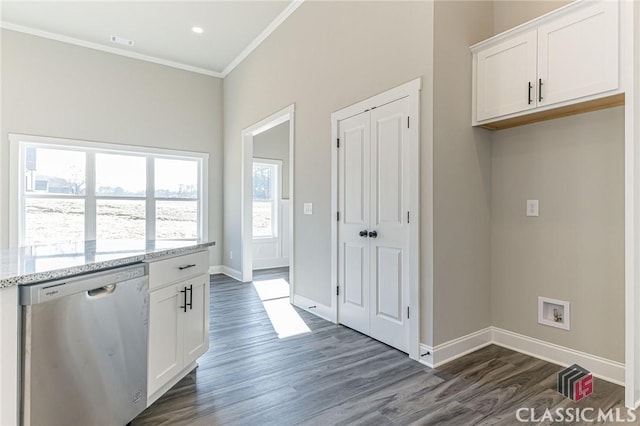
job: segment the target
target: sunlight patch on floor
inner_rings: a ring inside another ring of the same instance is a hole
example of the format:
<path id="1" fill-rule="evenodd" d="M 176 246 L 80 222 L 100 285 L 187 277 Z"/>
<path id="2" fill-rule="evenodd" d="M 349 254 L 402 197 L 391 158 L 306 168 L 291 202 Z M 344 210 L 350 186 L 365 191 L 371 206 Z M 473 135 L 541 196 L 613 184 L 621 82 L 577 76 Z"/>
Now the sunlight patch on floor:
<path id="1" fill-rule="evenodd" d="M 307 325 L 290 303 L 289 298 L 289 284 L 283 279 L 271 279 L 273 280 L 255 281 L 253 285 L 261 300 L 271 322 L 273 327 L 279 338 L 284 338 L 311 332 Z"/>
<path id="2" fill-rule="evenodd" d="M 282 298 L 287 297 L 288 299 L 290 293 L 289 284 L 284 279 L 280 278 L 281 279 L 273 279 L 261 281 L 254 281 L 253 285 L 257 292 L 259 297 L 263 301 Z"/>
<path id="3" fill-rule="evenodd" d="M 281 298 L 272 300 L 264 301 L 263 304 L 275 331 L 280 339 L 306 333 L 310 333 L 311 331 L 304 321 L 289 302 L 289 298 Z"/>

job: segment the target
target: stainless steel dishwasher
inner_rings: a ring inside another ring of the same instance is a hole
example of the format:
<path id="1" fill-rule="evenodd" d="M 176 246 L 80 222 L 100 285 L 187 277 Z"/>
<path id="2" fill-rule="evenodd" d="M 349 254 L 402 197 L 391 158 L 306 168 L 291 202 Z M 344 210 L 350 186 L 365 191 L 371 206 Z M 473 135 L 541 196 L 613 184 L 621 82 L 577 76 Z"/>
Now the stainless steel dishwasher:
<path id="1" fill-rule="evenodd" d="M 147 392 L 148 281 L 145 264 L 126 267 L 22 287 L 20 292 L 23 324 L 22 339 L 23 358 L 22 379 L 22 420 L 25 425 L 125 425 L 146 408 Z"/>

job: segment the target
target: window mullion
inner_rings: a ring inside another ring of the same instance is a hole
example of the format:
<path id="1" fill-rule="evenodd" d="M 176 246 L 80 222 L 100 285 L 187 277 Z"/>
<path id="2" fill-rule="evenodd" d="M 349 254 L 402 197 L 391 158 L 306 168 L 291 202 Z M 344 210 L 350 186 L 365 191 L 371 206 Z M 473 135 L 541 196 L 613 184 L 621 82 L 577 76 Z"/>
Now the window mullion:
<path id="1" fill-rule="evenodd" d="M 155 241 L 156 237 L 156 221 L 155 188 L 155 162 L 153 156 L 147 156 L 146 171 L 146 221 L 145 219 L 146 227 L 146 240 L 151 241 Z"/>
<path id="2" fill-rule="evenodd" d="M 96 177 L 95 151 L 86 151 L 85 188 L 85 240 L 95 240 L 97 237 L 97 213 L 95 193 Z"/>

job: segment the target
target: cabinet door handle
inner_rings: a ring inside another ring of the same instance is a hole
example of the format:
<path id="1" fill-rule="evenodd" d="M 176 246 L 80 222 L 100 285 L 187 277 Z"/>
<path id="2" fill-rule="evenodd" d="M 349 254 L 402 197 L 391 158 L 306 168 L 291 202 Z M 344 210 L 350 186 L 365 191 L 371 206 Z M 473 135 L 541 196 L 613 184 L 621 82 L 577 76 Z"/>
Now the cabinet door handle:
<path id="1" fill-rule="evenodd" d="M 528 104 L 530 105 L 533 101 L 532 96 L 531 98 L 531 93 L 533 86 L 531 82 L 528 82 Z"/>
<path id="2" fill-rule="evenodd" d="M 542 79 L 539 79 L 538 95 L 538 102 L 541 102 L 543 99 L 542 92 L 542 88 L 543 84 Z"/>
<path id="3" fill-rule="evenodd" d="M 190 264 L 182 266 L 181 266 L 177 269 L 182 270 L 183 270 L 194 267 L 197 265 L 195 264 Z"/>
<path id="4" fill-rule="evenodd" d="M 189 299 L 189 303 L 186 303 L 186 294 L 185 297 L 185 305 L 188 305 L 190 310 L 192 310 L 193 294 L 193 286 L 192 284 L 187 288 L 186 286 L 185 289 L 189 291 L 190 296 Z M 185 311 L 186 313 L 186 309 L 185 307 Z"/>
<path id="5" fill-rule="evenodd" d="M 185 286 L 183 290 L 180 290 L 180 292 L 184 294 L 183 305 L 179 307 L 184 310 L 182 311 L 185 312 L 187 311 L 187 287 Z"/>

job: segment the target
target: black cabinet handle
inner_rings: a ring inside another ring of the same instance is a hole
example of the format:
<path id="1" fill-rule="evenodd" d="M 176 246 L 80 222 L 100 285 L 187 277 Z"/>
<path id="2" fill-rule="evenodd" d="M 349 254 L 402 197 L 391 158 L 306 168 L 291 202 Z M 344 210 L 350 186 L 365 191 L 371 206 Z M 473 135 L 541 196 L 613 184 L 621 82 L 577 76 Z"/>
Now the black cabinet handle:
<path id="1" fill-rule="evenodd" d="M 182 270 L 183 270 L 194 267 L 197 265 L 195 264 L 190 264 L 182 266 L 181 266 L 177 269 Z"/>
<path id="2" fill-rule="evenodd" d="M 364 231 L 360 231 L 359 234 L 360 237 L 364 237 L 366 238 L 368 234 L 368 231 L 366 230 L 362 230 Z"/>
<path id="3" fill-rule="evenodd" d="M 377 235 L 378 237 L 377 231 L 373 231 L 369 232 L 369 237 L 373 238 L 377 238 Z"/>
<path id="4" fill-rule="evenodd" d="M 188 304 L 186 302 L 186 294 L 185 297 L 185 305 L 188 305 L 189 307 L 190 311 L 191 310 L 193 309 L 192 305 L 193 299 L 193 285 L 191 285 L 187 288 L 185 287 L 186 290 L 188 290 L 190 295 Z M 186 308 L 185 311 L 186 313 Z"/>
<path id="5" fill-rule="evenodd" d="M 182 311 L 185 312 L 187 311 L 187 287 L 185 286 L 183 290 L 180 290 L 180 292 L 184 294 L 183 305 L 179 307 L 184 310 Z"/>
<path id="6" fill-rule="evenodd" d="M 531 92 L 533 87 L 531 82 L 528 82 L 528 104 L 530 105 L 533 101 L 531 96 Z"/>
<path id="7" fill-rule="evenodd" d="M 539 79 L 538 97 L 538 101 L 541 102 L 543 99 L 542 92 L 542 88 L 543 84 L 542 79 Z"/>

